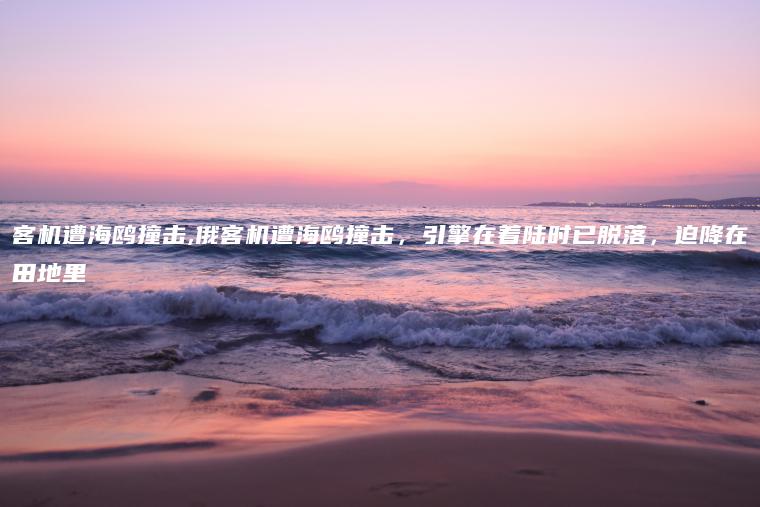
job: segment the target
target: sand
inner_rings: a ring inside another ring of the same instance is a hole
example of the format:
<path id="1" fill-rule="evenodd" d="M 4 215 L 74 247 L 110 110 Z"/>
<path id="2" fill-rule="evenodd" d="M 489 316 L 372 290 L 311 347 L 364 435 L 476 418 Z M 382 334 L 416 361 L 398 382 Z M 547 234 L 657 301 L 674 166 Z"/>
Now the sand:
<path id="1" fill-rule="evenodd" d="M 731 426 L 731 400 L 725 395 L 705 407 L 687 399 L 633 395 L 630 387 L 649 393 L 647 379 L 571 378 L 522 383 L 483 382 L 380 390 L 287 390 L 165 373 L 108 376 L 68 383 L 0 388 L 0 506 L 41 506 L 284 506 L 288 505 L 363 506 L 615 505 L 747 506 L 760 504 L 760 456 L 751 419 Z"/>
<path id="2" fill-rule="evenodd" d="M 513 433 L 463 430 L 389 433 L 347 439 L 262 454 L 220 454 L 213 451 L 177 451 L 159 456 L 153 454 L 135 455 L 131 457 L 18 463 L 0 468 L 0 497 L 3 506 L 200 506 L 357 505 L 444 505 L 488 506 L 521 505 L 626 505 L 743 506 L 758 505 L 760 494 L 760 453 L 734 451 L 542 433 Z"/>

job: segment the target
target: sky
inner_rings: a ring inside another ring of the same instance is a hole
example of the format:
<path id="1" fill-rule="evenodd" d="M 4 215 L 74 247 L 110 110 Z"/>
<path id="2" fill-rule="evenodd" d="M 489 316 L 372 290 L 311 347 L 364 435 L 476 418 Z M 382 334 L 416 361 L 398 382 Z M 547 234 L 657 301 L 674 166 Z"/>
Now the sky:
<path id="1" fill-rule="evenodd" d="M 626 201 L 678 197 L 718 198 L 760 194 L 760 1 L 600 1 L 349 1 L 137 0 L 126 2 L 83 0 L 0 0 L 0 200 L 155 200 L 365 202 L 518 204 L 538 200 Z"/>

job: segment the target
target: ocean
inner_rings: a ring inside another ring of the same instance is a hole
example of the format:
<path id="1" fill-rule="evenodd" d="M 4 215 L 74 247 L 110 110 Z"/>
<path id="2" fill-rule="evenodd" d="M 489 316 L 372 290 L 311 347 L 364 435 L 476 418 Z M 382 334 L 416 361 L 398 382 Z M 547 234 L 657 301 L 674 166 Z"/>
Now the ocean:
<path id="1" fill-rule="evenodd" d="M 429 384 L 479 380 L 530 381 L 546 378 L 597 374 L 647 376 L 683 368 L 721 379 L 741 375 L 760 380 L 760 255 L 754 231 L 760 230 L 760 212 L 726 210 L 514 207 L 492 208 L 259 205 L 2 203 L 0 213 L 0 386 L 61 382 L 111 374 L 170 370 L 182 374 L 290 388 L 357 388 Z M 13 225 L 150 224 L 186 226 L 239 224 L 388 225 L 404 245 L 12 245 Z M 643 224 L 656 244 L 632 245 L 524 245 L 424 244 L 424 226 L 442 224 L 600 225 L 609 224 Z M 10 283 L 14 263 L 87 263 L 87 280 L 85 284 Z M 674 245 L 677 225 L 748 226 L 747 245 Z"/>

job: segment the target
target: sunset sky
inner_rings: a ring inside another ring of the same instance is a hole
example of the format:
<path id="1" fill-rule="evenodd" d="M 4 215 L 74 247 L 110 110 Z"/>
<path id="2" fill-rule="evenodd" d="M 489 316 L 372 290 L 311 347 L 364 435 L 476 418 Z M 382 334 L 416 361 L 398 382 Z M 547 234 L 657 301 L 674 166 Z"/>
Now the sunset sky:
<path id="1" fill-rule="evenodd" d="M 711 198 L 760 194 L 760 1 L 444 1 L 164 1 L 0 0 L 0 199 L 249 200 L 419 201 L 508 203 L 555 199 L 616 200 L 693 196 Z"/>

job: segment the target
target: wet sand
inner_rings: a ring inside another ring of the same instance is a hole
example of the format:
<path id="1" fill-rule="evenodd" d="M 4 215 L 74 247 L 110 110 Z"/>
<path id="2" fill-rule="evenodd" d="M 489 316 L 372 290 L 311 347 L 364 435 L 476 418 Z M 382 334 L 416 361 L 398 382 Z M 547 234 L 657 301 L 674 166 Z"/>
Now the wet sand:
<path id="1" fill-rule="evenodd" d="M 151 373 L 96 378 L 75 382 L 0 389 L 0 506 L 136 506 L 434 505 L 756 505 L 760 494 L 760 455 L 750 421 L 726 424 L 734 413 L 726 394 L 704 407 L 688 399 L 662 396 L 662 387 L 647 379 L 596 377 L 556 379 L 526 383 L 479 382 L 376 390 L 288 390 L 165 373 Z"/>

